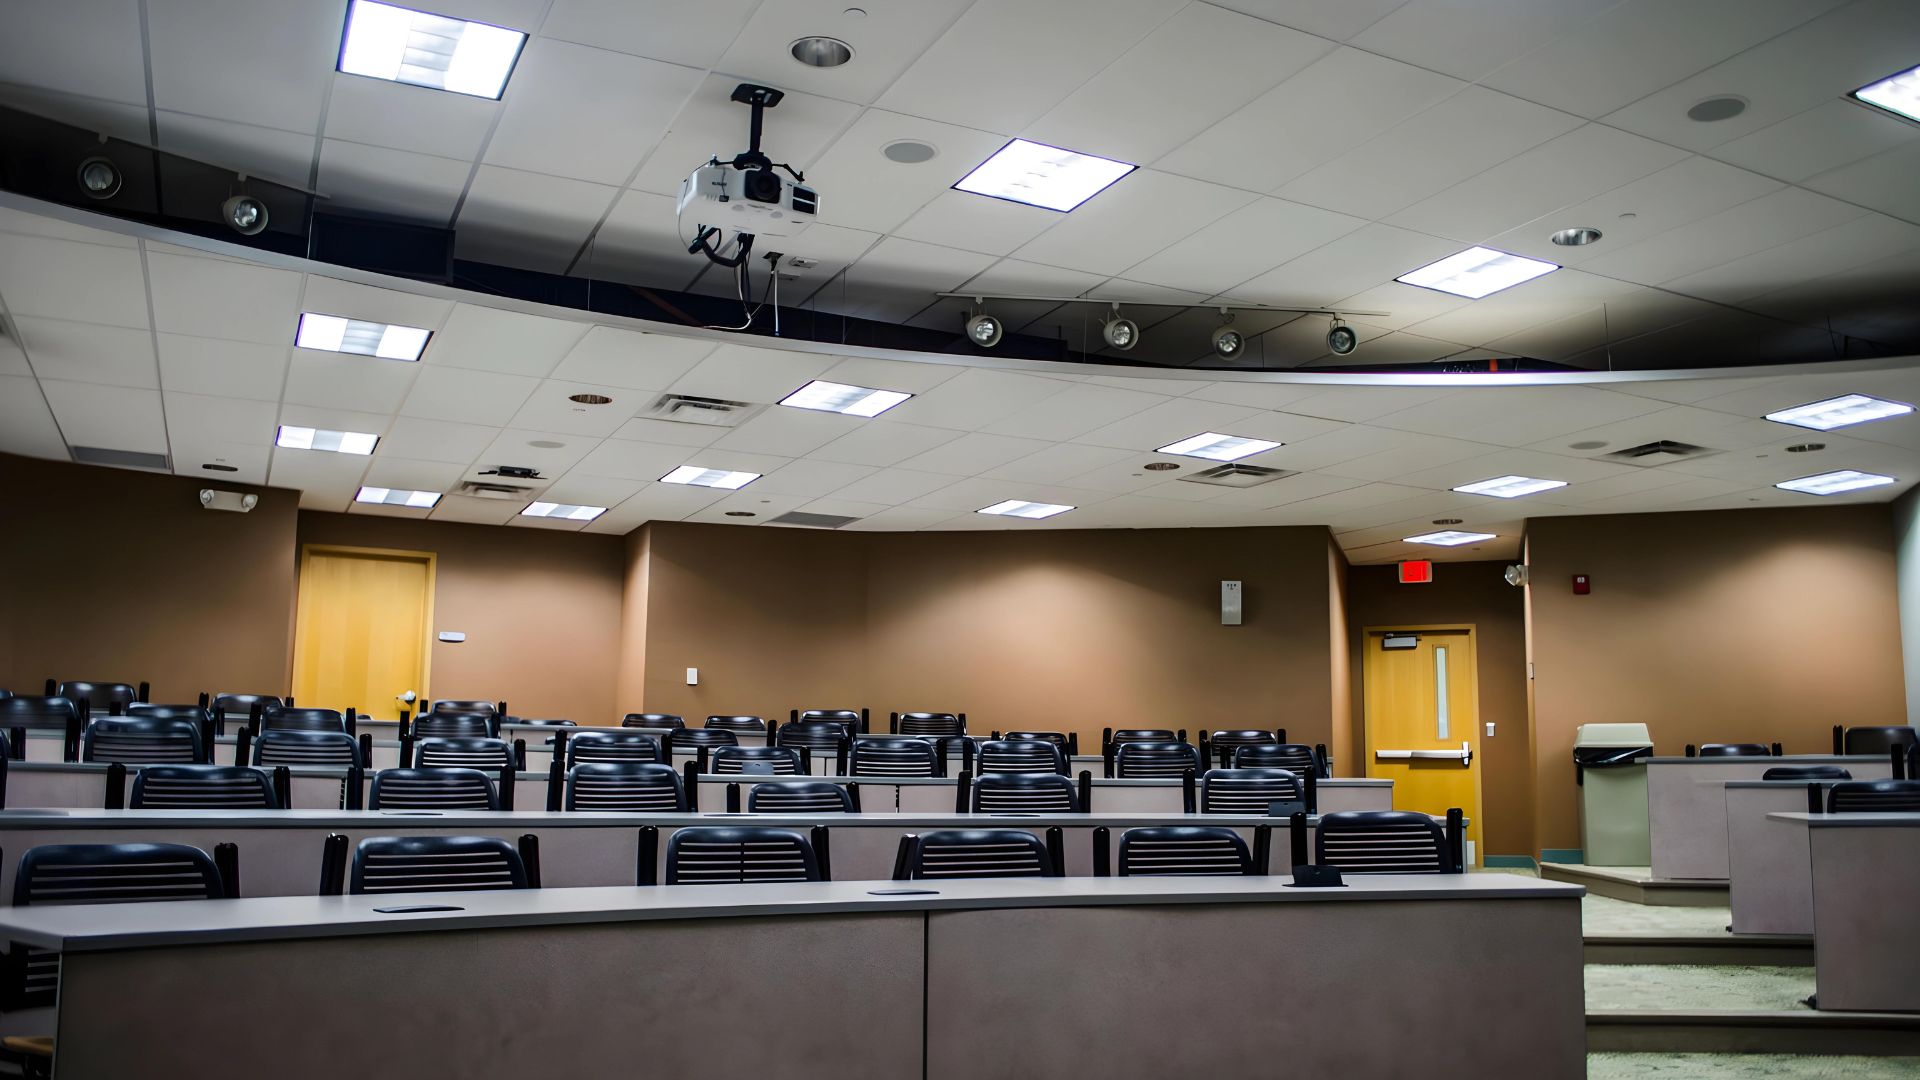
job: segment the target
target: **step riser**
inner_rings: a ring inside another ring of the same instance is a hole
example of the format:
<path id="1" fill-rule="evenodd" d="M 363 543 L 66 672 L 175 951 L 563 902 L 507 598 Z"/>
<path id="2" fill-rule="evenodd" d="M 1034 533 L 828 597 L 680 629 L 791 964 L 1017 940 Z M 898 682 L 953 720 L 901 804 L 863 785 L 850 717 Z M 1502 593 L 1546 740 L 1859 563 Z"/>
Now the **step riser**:
<path id="1" fill-rule="evenodd" d="M 1589 940 L 1585 946 L 1584 963 L 1610 965 L 1672 965 L 1813 966 L 1814 952 L 1811 945 L 1765 945 L 1730 942 L 1726 944 L 1681 944 L 1614 942 L 1597 942 Z"/>
<path id="2" fill-rule="evenodd" d="M 1587 1028 L 1588 1052 L 1741 1053 L 1900 1056 L 1920 1055 L 1920 1030 L 1863 1029 L 1858 1027 L 1779 1027 L 1731 1026 L 1705 1022 L 1693 1024 L 1650 1024 L 1597 1021 L 1590 1015 Z"/>

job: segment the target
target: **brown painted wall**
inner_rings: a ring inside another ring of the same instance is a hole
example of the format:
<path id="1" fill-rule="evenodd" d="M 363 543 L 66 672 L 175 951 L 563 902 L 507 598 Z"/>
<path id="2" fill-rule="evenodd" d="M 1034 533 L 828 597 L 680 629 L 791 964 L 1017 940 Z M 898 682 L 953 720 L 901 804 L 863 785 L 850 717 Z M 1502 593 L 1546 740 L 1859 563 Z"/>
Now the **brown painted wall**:
<path id="1" fill-rule="evenodd" d="M 1336 540 L 1329 534 L 1327 538 L 1329 597 L 1329 646 L 1331 653 L 1331 729 L 1326 743 L 1336 768 L 1351 774 L 1359 772 L 1363 764 L 1354 758 L 1355 746 L 1364 745 L 1355 719 L 1360 701 L 1360 683 L 1350 650 L 1349 636 L 1352 631 L 1352 571 Z"/>
<path id="2" fill-rule="evenodd" d="M 571 718 L 581 723 L 618 723 L 614 695 L 621 640 L 621 595 L 624 578 L 623 538 L 615 536 L 305 511 L 299 514 L 299 544 L 333 544 L 436 552 L 434 631 L 463 630 L 468 639 L 460 644 L 433 643 L 430 693 L 439 697 L 505 700 L 514 716 Z"/>
<path id="3" fill-rule="evenodd" d="M 1537 842 L 1546 848 L 1579 846 L 1570 754 L 1576 726 L 1597 721 L 1647 722 L 1661 754 L 1680 754 L 1687 743 L 1726 741 L 1782 742 L 1789 754 L 1828 750 L 1831 725 L 1895 725 L 1905 718 L 1891 518 L 1887 505 L 1865 506 L 1537 519 L 1529 524 L 1535 707 Z M 1573 573 L 1591 574 L 1592 594 L 1574 597 L 1568 584 Z"/>
<path id="4" fill-rule="evenodd" d="M 1394 566 L 1357 566 L 1348 571 L 1353 746 L 1364 746 L 1364 627 L 1466 623 L 1475 625 L 1480 721 L 1496 723 L 1496 736 L 1481 739 L 1482 818 L 1487 854 L 1534 855 L 1532 798 L 1533 758 L 1529 744 L 1522 592 L 1503 581 L 1504 562 L 1437 563 L 1433 582 L 1422 585 L 1401 585 Z M 1358 771 L 1361 763 L 1352 761 L 1347 771 Z"/>
<path id="5" fill-rule="evenodd" d="M 0 687 L 36 695 L 48 678 L 150 682 L 156 702 L 192 702 L 200 692 L 283 692 L 289 682 L 297 496 L 289 491 L 0 455 L 0 486 L 9 494 L 0 533 L 0 561 L 6 582 L 0 589 Z M 248 514 L 202 509 L 197 492 L 204 486 L 257 493 L 261 502 Z"/>
<path id="6" fill-rule="evenodd" d="M 650 562 L 644 659 L 647 709 L 692 715 L 734 710 L 781 716 L 794 707 L 963 710 L 977 730 L 1031 727 L 1079 731 L 1084 742 L 1106 726 L 1286 726 L 1303 741 L 1326 741 L 1333 705 L 1325 532 L 1314 528 L 849 534 L 657 523 L 647 527 Z M 1218 581 L 1245 581 L 1246 621 L 1240 628 L 1219 625 Z M 684 668 L 700 667 L 701 686 L 684 686 Z"/>

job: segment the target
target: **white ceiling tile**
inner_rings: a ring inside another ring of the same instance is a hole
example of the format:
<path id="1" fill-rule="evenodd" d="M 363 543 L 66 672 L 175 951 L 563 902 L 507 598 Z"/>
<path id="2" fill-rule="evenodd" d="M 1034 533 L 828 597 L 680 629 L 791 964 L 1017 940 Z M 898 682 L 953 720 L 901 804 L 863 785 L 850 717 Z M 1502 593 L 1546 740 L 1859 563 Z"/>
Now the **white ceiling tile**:
<path id="1" fill-rule="evenodd" d="M 895 230 L 895 235 L 911 240 L 988 254 L 1007 255 L 1066 218 L 1060 212 L 949 189 L 941 193 Z"/>
<path id="2" fill-rule="evenodd" d="M 543 494 L 544 500 L 565 504 L 610 507 L 617 506 L 641 490 L 649 481 L 578 474 L 569 474 L 556 481 Z"/>
<path id="3" fill-rule="evenodd" d="M 160 109 L 314 134 L 338 56 L 345 8 L 334 4 L 262 4 L 244 0 L 199 0 L 185 4 L 168 4 L 145 19 L 153 100 Z"/>
<path id="4" fill-rule="evenodd" d="M 943 488 L 955 482 L 954 476 L 946 473 L 914 471 L 908 468 L 889 468 L 881 470 L 834 491 L 831 496 L 835 501 L 848 500 L 891 506 L 905 503 Z"/>
<path id="5" fill-rule="evenodd" d="M 1050 444 L 1039 440 L 1019 438 L 973 432 L 900 462 L 905 469 L 959 476 L 970 476 L 986 472 L 1015 460 L 1037 453 Z"/>
<path id="6" fill-rule="evenodd" d="M 1030 405 L 1040 402 L 1071 388 L 1069 383 L 1007 372 L 971 369 L 890 410 L 881 417 L 880 423 L 911 424 L 963 430 L 981 429 Z"/>
<path id="7" fill-rule="evenodd" d="M 1438 489 L 1449 489 L 1498 477 L 1516 475 L 1564 481 L 1571 486 L 1624 475 L 1634 471 L 1635 467 L 1594 458 L 1573 458 L 1534 450 L 1512 449 L 1410 472 L 1398 479 L 1405 484 Z M 1488 505 L 1495 505 L 1495 496 L 1468 494 L 1467 503 L 1483 501 Z M 1497 501 L 1524 508 L 1532 496 Z M 1559 492 L 1543 493 L 1542 502 L 1556 500 Z"/>
<path id="8" fill-rule="evenodd" d="M 823 496 L 876 472 L 875 467 L 809 459 L 794 461 L 769 472 L 750 486 L 752 490 L 768 494 L 806 498 Z"/>
<path id="9" fill-rule="evenodd" d="M 764 410 L 709 445 L 717 449 L 776 454 L 791 457 L 800 457 L 850 432 L 868 421 L 857 417 L 793 408 L 774 407 Z"/>
<path id="10" fill-rule="evenodd" d="M 994 262 L 994 257 L 889 236 L 873 246 L 840 278 L 813 293 L 813 303 L 828 310 L 871 319 L 902 321 L 935 301 L 937 292 L 957 289 Z"/>
<path id="11" fill-rule="evenodd" d="M 641 516 L 643 520 L 679 520 L 732 494 L 723 490 L 686 485 L 656 483 L 646 484 L 640 491 L 616 508 L 624 516 Z"/>
<path id="12" fill-rule="evenodd" d="M 1403 4 L 1407 0 L 1224 0 L 1218 5 L 1336 41 L 1343 41 L 1360 32 Z"/>
<path id="13" fill-rule="evenodd" d="M 291 345 L 297 328 L 302 278 L 296 273 L 243 265 L 222 260 L 184 257 L 150 252 L 147 257 L 157 331 L 269 344 Z"/>
<path id="14" fill-rule="evenodd" d="M 835 2 L 790 0 L 785 3 L 762 4 L 731 43 L 716 66 L 722 70 L 759 81 L 851 102 L 869 103 L 903 74 L 969 5 L 972 0 L 925 0 L 911 5 L 874 5 L 858 17 L 848 17 Z M 824 32 L 848 43 L 858 60 L 841 66 L 822 68 L 797 63 L 789 51 L 794 40 Z"/>
<path id="15" fill-rule="evenodd" d="M 542 36 L 702 68 L 715 66 L 729 43 L 745 25 L 760 0 L 705 0 L 694 5 L 676 0 L 555 0 L 540 29 Z"/>
<path id="16" fill-rule="evenodd" d="M 1309 385 L 1234 381 L 1209 383 L 1182 395 L 1200 400 L 1270 409 L 1284 409 L 1301 400 L 1314 396 L 1322 388 Z M 1315 329 L 1324 329 L 1325 325 L 1316 321 Z"/>
<path id="17" fill-rule="evenodd" d="M 618 193 L 617 188 L 483 164 L 476 172 L 457 220 L 456 256 L 463 258 L 555 273 L 564 272 Z"/>
<path id="18" fill-rule="evenodd" d="M 798 509 L 812 500 L 805 496 L 756 493 L 759 481 L 752 488 L 730 494 L 701 508 L 685 517 L 687 521 L 738 526 L 752 526 L 766 524 L 773 518 Z"/>
<path id="19" fill-rule="evenodd" d="M 604 476 L 643 481 L 655 481 L 681 465 L 689 463 L 688 456 L 699 453 L 685 447 L 627 441 L 620 439 L 608 439 L 593 449 L 574 467 L 574 471 L 587 476 Z"/>
<path id="20" fill-rule="evenodd" d="M 145 329 L 149 324 L 145 282 L 139 251 L 44 237 L 10 235 L 0 247 L 0 295 L 13 315 L 34 315 Z"/>
<path id="21" fill-rule="evenodd" d="M 84 242 L 131 249 L 138 247 L 138 242 L 131 237 L 21 210 L 0 207 L 0 231 L 25 235 Z"/>
<path id="22" fill-rule="evenodd" d="M 17 454 L 59 459 L 67 455 L 66 446 L 54 417 L 40 388 L 31 376 L 0 375 L 0 451 Z"/>
<path id="23" fill-rule="evenodd" d="M 689 254 L 680 236 L 676 200 L 668 195 L 629 190 L 620 193 L 611 211 L 592 236 L 587 248 L 570 272 L 575 275 L 600 280 L 613 280 L 680 289 L 709 266 L 706 258 Z"/>
<path id="24" fill-rule="evenodd" d="M 85 4 L 49 2 L 10 5 L 8 34 L 0 36 L 0 71 L 7 72 L 7 80 L 65 94 L 98 98 L 144 106 L 146 102 L 145 68 L 138 0 L 106 0 Z"/>
<path id="25" fill-rule="evenodd" d="M 1484 455 L 1491 450 L 1487 443 L 1466 441 L 1462 439 L 1423 435 L 1411 440 L 1399 443 L 1386 450 L 1347 460 L 1319 466 L 1319 470 L 1338 476 L 1375 481 L 1394 481 L 1414 470 Z"/>
<path id="26" fill-rule="evenodd" d="M 220 441 L 217 435 L 171 432 L 173 464 L 176 475 L 191 477 L 212 483 L 239 483 L 265 485 L 268 481 L 269 462 L 273 448 L 270 443 L 241 443 Z M 233 470 L 205 468 L 208 464 L 228 466 Z"/>
<path id="27" fill-rule="evenodd" d="M 1434 400 L 1457 391 L 1442 387 L 1340 386 L 1316 388 L 1316 392 L 1287 406 L 1288 411 L 1306 415 L 1359 423 Z"/>
<path id="28" fill-rule="evenodd" d="M 1178 0 L 1060 0 L 1040 5 L 1011 0 L 979 0 L 905 70 L 877 102 L 882 108 L 1006 134 L 1017 132 L 1099 72 L 1106 65 L 1184 5 Z"/>
<path id="29" fill-rule="evenodd" d="M 524 430 L 605 438 L 618 430 L 636 412 L 652 401 L 649 396 L 612 387 L 551 379 L 542 381 L 510 421 L 512 427 Z M 572 401 L 574 395 L 594 395 L 613 399 L 605 404 L 590 404 Z"/>
<path id="30" fill-rule="evenodd" d="M 279 421 L 282 426 L 302 426 L 320 429 L 348 431 L 381 435 L 393 424 L 393 418 L 389 415 L 332 407 L 313 406 L 293 403 L 282 403 Z M 407 453 L 411 457 L 431 457 L 420 453 Z M 380 445 L 385 447 L 385 439 L 383 435 Z"/>
<path id="31" fill-rule="evenodd" d="M 626 440 L 682 447 L 704 447 L 720 438 L 728 429 L 721 427 L 686 422 L 645 419 L 635 419 L 627 422 L 615 433 L 615 437 Z"/>
<path id="32" fill-rule="evenodd" d="M 372 146 L 330 138 L 323 141 L 316 189 L 329 196 L 329 209 L 359 210 L 403 217 L 442 226 L 452 218 L 473 168 L 469 161 L 427 155 L 404 150 Z"/>
<path id="33" fill-rule="evenodd" d="M 1076 437 L 1075 441 L 1118 448 L 1147 451 L 1208 431 L 1234 435 L 1236 425 L 1259 414 L 1260 410 L 1239 406 L 1185 398 L 1165 402 L 1116 422 Z"/>
<path id="34" fill-rule="evenodd" d="M 1920 226 L 1876 214 L 1865 214 L 1837 226 L 1795 239 L 1666 283 L 1666 288 L 1723 303 L 1736 303 L 1780 288 L 1782 282 L 1811 280 L 1840 272 L 1883 258 L 1920 249 Z"/>
<path id="35" fill-rule="evenodd" d="M 0 336 L 0 375 L 32 375 L 33 371 L 27 360 L 25 352 L 17 342 L 17 333 L 11 338 Z M 4 335 L 4 331 L 0 329 L 0 335 Z"/>
<path id="36" fill-rule="evenodd" d="M 1915 192 L 1914 176 L 1920 165 L 1920 140 L 1913 140 L 1854 163 L 1816 176 L 1806 182 L 1808 187 L 1912 221 L 1920 221 L 1920 195 Z"/>
<path id="37" fill-rule="evenodd" d="M 1111 496 L 1109 492 L 1064 486 L 1044 485 L 983 478 L 972 478 L 958 481 L 944 488 L 912 501 L 915 508 L 946 510 L 956 513 L 968 513 L 1007 499 L 1013 499 L 1069 505 L 1080 507 L 1100 502 Z M 1031 520 L 1022 520 L 1023 524 L 1033 524 Z"/>
<path id="38" fill-rule="evenodd" d="M 534 469 L 547 480 L 566 474 L 601 444 L 601 439 L 589 436 L 565 436 L 545 431 L 514 429 L 503 431 L 472 459 L 476 467 L 467 474 L 471 479 L 485 479 L 480 473 L 505 466 Z"/>
<path id="39" fill-rule="evenodd" d="M 1459 244 L 1382 224 L 1374 223 L 1285 263 L 1267 273 L 1247 281 L 1233 291 L 1237 297 L 1265 303 L 1322 306 L 1392 280 L 1397 276 L 1457 251 Z"/>
<path id="40" fill-rule="evenodd" d="M 1272 198 L 1261 198 L 1195 232 L 1125 270 L 1126 278 L 1173 287 L 1183 287 L 1207 294 L 1230 292 L 1237 285 L 1365 226 L 1366 221 L 1328 210 Z"/>
<path id="41" fill-rule="evenodd" d="M 1561 35 L 1575 30 L 1616 4 L 1619 0 L 1411 0 L 1353 37 L 1357 46 L 1462 79 L 1477 80 L 1519 55 L 1546 44 Z"/>
<path id="42" fill-rule="evenodd" d="M 952 512 L 908 507 L 893 507 L 876 513 L 841 528 L 850 531 L 915 531 L 939 525 L 955 516 Z"/>
<path id="43" fill-rule="evenodd" d="M 1027 483 L 1052 484 L 1062 483 L 1075 476 L 1110 467 L 1138 457 L 1137 453 L 1128 450 L 1071 443 L 1056 443 L 1027 456 L 984 471 L 981 475 L 994 479 Z"/>
<path id="44" fill-rule="evenodd" d="M 983 427 L 989 433 L 1039 439 L 1072 439 L 1165 402 L 1166 398 L 1160 395 L 1097 385 L 1065 386 L 1040 401 L 1027 405 Z"/>
<path id="45" fill-rule="evenodd" d="M 1193 4 L 1181 10 L 1023 131 L 1024 138 L 1134 163 L 1153 161 L 1335 48 L 1325 39 L 1207 4 Z"/>
<path id="46" fill-rule="evenodd" d="M 514 375 L 422 365 L 401 412 L 404 416 L 497 426 L 507 424 L 541 382 L 537 379 Z"/>
<path id="47" fill-rule="evenodd" d="M 1891 120 L 1881 112 L 1849 100 L 1834 99 L 1741 137 L 1713 147 L 1711 156 L 1787 182 L 1800 183 L 1818 174 L 1920 140 L 1920 129 Z"/>
<path id="48" fill-rule="evenodd" d="M 423 92 L 421 88 L 365 77 L 336 74 L 331 89 L 324 133 L 328 140 L 405 151 L 415 154 L 470 162 L 479 155 L 502 104 L 498 101 L 466 94 Z M 517 91 L 517 75 L 510 87 Z"/>
<path id="49" fill-rule="evenodd" d="M 1867 213 L 1861 208 L 1797 188 L 1786 188 L 1632 245 L 1587 260 L 1582 266 L 1594 272 L 1650 284 L 1663 283 L 1836 226 Z"/>
<path id="50" fill-rule="evenodd" d="M 429 515 L 430 520 L 493 525 L 504 525 L 515 517 L 524 505 L 517 500 L 509 501 L 449 495 L 442 498 Z"/>
<path id="51" fill-rule="evenodd" d="M 159 138 L 157 147 L 169 153 L 252 176 L 297 187 L 306 187 L 312 168 L 316 137 L 310 132 L 291 131 L 162 110 L 154 112 Z"/>
<path id="52" fill-rule="evenodd" d="M 821 220 L 837 225 L 881 232 L 895 230 L 921 207 L 938 197 L 1008 141 L 1005 136 L 878 109 L 866 110 L 830 145 L 807 172 L 810 183 L 821 193 Z M 905 165 L 883 156 L 886 145 L 901 140 L 919 141 L 935 148 L 936 156 L 925 162 Z"/>
<path id="53" fill-rule="evenodd" d="M 436 461 L 463 465 L 473 460 L 492 442 L 498 433 L 496 428 L 481 425 L 419 419 L 408 419 L 395 425 L 381 441 L 379 452 L 404 458 Z"/>
<path id="54" fill-rule="evenodd" d="M 663 390 L 715 349 L 714 342 L 665 335 L 641 333 L 596 325 L 588 331 L 552 371 L 551 377 L 642 390 Z"/>
<path id="55" fill-rule="evenodd" d="M 296 349 L 287 372 L 283 400 L 292 403 L 320 407 L 395 412 L 412 386 L 419 368 L 417 364 L 360 356 L 352 356 Z"/>
<path id="56" fill-rule="evenodd" d="M 498 310 L 473 304 L 459 304 L 433 339 L 422 361 L 427 364 L 523 375 L 546 376 L 581 341 L 589 327 L 587 323 Z"/>
<path id="57" fill-rule="evenodd" d="M 836 362 L 836 357 L 724 343 L 667 388 L 672 392 L 768 404 L 779 401 L 815 378 Z"/>
<path id="58" fill-rule="evenodd" d="M 158 370 L 150 331 L 52 319 L 21 317 L 14 319 L 14 329 L 25 348 L 34 373 L 43 378 L 136 387 L 158 388 Z"/>
<path id="59" fill-rule="evenodd" d="M 904 423 L 870 423 L 811 453 L 810 457 L 821 461 L 881 467 L 894 466 L 907 459 L 956 438 L 959 432 Z"/>
<path id="60" fill-rule="evenodd" d="M 140 144 L 151 143 L 150 111 L 143 105 L 124 104 L 48 91 L 20 84 L 0 82 L 0 104 L 72 125 L 88 131 Z M 20 34 L 10 34 L 9 38 L 18 38 Z"/>
<path id="61" fill-rule="evenodd" d="M 168 447 L 160 394 L 156 390 L 43 379 L 39 385 L 68 445 L 166 454 Z"/>
<path id="62" fill-rule="evenodd" d="M 748 148 L 749 108 L 730 99 L 745 72 L 728 67 L 729 74 L 707 74 L 688 87 L 684 105 L 676 105 L 658 118 L 672 123 L 663 136 L 645 141 L 653 147 L 629 187 L 677 197 L 689 174 L 716 156 L 725 160 Z M 859 108 L 842 100 L 796 91 L 793 80 L 776 80 L 787 94 L 764 122 L 762 149 L 772 160 L 800 168 L 820 194 L 821 219 L 834 224 L 852 224 L 834 217 L 835 193 L 808 167 L 851 122 Z M 795 72 L 808 70 L 786 56 L 783 44 L 782 59 Z"/>
<path id="63" fill-rule="evenodd" d="M 1353 48 L 1337 49 L 1155 163 L 1158 169 L 1222 183 L 1271 190 L 1380 134 L 1404 118 L 1459 90 L 1464 84 L 1441 75 Z"/>
<path id="64" fill-rule="evenodd" d="M 1254 194 L 1141 168 L 1077 208 L 1061 222 L 1018 250 L 1020 259 L 1095 273 L 1115 274 L 1255 200 Z"/>
<path id="65" fill-rule="evenodd" d="M 1647 400 L 1587 387 L 1482 387 L 1375 419 L 1373 425 L 1439 436 L 1468 432 L 1478 441 L 1510 446 L 1527 446 L 1575 423 L 1589 426 L 1653 412 L 1658 407 Z"/>
<path id="66" fill-rule="evenodd" d="M 696 69 L 536 36 L 529 42 L 515 70 L 502 115 L 486 148 L 488 164 L 608 184 L 624 184 L 645 153 L 662 135 L 702 78 Z M 684 172 L 700 162 L 688 161 Z"/>
<path id="67" fill-rule="evenodd" d="M 839 383 L 918 394 L 923 393 L 959 374 L 962 369 L 951 364 L 854 357 L 842 360 L 822 373 L 821 379 Z"/>
<path id="68" fill-rule="evenodd" d="M 401 458 L 383 451 L 373 458 L 361 482 L 364 486 L 370 486 L 445 493 L 460 481 L 464 470 L 459 464 Z"/>

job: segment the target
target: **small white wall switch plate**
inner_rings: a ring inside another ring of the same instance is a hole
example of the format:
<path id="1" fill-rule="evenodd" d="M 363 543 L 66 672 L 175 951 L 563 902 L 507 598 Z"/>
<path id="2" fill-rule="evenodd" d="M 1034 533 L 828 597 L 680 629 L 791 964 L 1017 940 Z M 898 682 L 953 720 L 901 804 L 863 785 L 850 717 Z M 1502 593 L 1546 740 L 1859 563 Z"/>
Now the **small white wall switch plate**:
<path id="1" fill-rule="evenodd" d="M 686 684 L 690 686 L 697 685 L 699 676 L 698 669 L 694 667 L 690 667 L 686 669 Z"/>
<path id="2" fill-rule="evenodd" d="M 449 643 L 458 643 L 466 641 L 466 633 L 457 631 L 442 631 L 437 634 L 437 638 L 440 642 Z"/>
<path id="3" fill-rule="evenodd" d="M 1494 737 L 1496 733 L 1496 726 L 1494 722 L 1485 722 L 1485 735 L 1488 737 Z"/>
<path id="4" fill-rule="evenodd" d="M 1243 591 L 1242 582 L 1238 580 L 1222 580 L 1221 585 L 1221 625 L 1233 626 L 1242 625 L 1242 605 Z"/>

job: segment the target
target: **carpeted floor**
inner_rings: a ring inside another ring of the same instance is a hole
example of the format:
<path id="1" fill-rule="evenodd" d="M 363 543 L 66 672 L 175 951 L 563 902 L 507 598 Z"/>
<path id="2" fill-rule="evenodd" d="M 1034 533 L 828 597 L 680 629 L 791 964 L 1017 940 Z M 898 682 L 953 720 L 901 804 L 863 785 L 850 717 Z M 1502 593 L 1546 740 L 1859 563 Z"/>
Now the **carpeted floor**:
<path id="1" fill-rule="evenodd" d="M 1806 1011 L 1805 998 L 1814 993 L 1814 968 L 1802 966 L 1612 965 L 1590 964 L 1585 967 L 1586 1003 L 1589 1012 L 1612 1010 L 1698 1011 L 1721 1010 L 1777 1012 Z"/>
<path id="2" fill-rule="evenodd" d="M 1699 907 L 1643 905 L 1590 893 L 1582 899 L 1583 927 L 1586 934 L 1691 937 L 1732 937 L 1727 928 L 1731 920 L 1730 908 L 1724 907 Z"/>
<path id="3" fill-rule="evenodd" d="M 1588 1056 L 1588 1080 L 1911 1080 L 1920 1074 L 1920 1057 L 1817 1056 L 1746 1054 L 1677 1054 L 1595 1053 Z"/>

